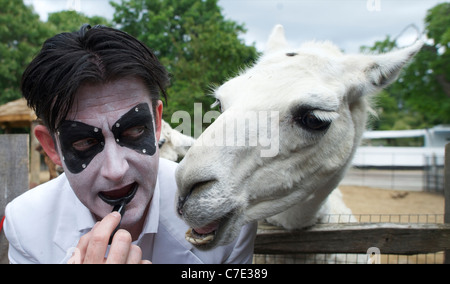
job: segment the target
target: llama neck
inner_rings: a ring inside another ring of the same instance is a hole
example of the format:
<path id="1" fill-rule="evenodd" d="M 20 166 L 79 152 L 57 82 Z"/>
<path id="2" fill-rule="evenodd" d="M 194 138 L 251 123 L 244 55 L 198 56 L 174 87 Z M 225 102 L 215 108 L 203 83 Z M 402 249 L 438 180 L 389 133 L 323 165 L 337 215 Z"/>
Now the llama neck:
<path id="1" fill-rule="evenodd" d="M 341 179 L 340 175 L 331 180 L 323 187 L 316 190 L 316 192 L 303 201 L 293 205 L 288 209 L 274 216 L 267 218 L 267 221 L 273 225 L 280 226 L 286 229 L 301 229 L 315 224 L 321 218 L 323 214 L 328 214 L 322 210 L 321 210 L 326 201 L 328 196 L 336 187 Z"/>
<path id="2" fill-rule="evenodd" d="M 327 198 L 334 189 L 336 189 L 350 166 L 357 148 L 356 145 L 359 145 L 362 135 L 363 129 L 355 129 L 357 132 L 355 137 L 353 150 L 346 164 L 325 184 L 319 188 L 310 196 L 307 199 L 295 204 L 288 209 L 276 215 L 270 217 L 266 219 L 269 223 L 278 226 L 280 226 L 286 229 L 300 229 L 316 224 L 325 214 L 333 214 L 330 210 L 337 206 L 345 206 L 342 200 L 342 204 L 329 204 L 329 206 L 324 206 L 328 200 Z"/>

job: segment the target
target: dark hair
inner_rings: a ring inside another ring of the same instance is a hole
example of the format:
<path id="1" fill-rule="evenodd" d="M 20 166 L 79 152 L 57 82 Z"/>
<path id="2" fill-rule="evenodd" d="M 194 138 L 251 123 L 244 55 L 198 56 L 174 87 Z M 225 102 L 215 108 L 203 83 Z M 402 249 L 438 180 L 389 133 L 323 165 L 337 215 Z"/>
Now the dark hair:
<path id="1" fill-rule="evenodd" d="M 125 77 L 132 76 L 141 78 L 147 86 L 153 105 L 155 101 L 159 99 L 160 91 L 167 100 L 165 89 L 169 83 L 168 73 L 150 49 L 137 39 L 119 30 L 103 26 L 91 26 L 84 24 L 79 31 L 71 33 L 61 33 L 47 40 L 39 53 L 24 71 L 21 84 L 22 94 L 27 100 L 28 106 L 34 109 L 37 115 L 49 129 L 51 133 L 55 133 L 60 124 L 64 121 L 73 104 L 75 94 L 80 86 L 84 83 L 104 83 Z"/>

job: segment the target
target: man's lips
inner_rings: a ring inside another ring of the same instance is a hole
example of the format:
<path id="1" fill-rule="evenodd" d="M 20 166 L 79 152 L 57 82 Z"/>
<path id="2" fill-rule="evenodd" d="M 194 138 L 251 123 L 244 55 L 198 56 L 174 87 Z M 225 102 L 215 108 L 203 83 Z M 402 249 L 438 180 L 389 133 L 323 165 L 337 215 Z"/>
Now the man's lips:
<path id="1" fill-rule="evenodd" d="M 98 194 L 99 197 L 105 202 L 113 206 L 117 205 L 124 202 L 129 203 L 136 193 L 137 191 L 138 185 L 136 182 L 124 187 L 123 187 L 119 189 L 108 191 L 103 191 L 99 193 Z"/>

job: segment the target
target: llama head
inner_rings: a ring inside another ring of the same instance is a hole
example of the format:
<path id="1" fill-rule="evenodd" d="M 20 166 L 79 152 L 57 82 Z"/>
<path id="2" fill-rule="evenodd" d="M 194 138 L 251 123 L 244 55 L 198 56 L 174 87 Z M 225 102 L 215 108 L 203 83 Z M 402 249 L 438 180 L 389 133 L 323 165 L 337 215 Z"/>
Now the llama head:
<path id="1" fill-rule="evenodd" d="M 187 232 L 186 238 L 198 247 L 207 249 L 231 242 L 237 235 L 244 224 L 278 214 L 295 205 L 304 204 L 305 211 L 298 213 L 299 220 L 312 218 L 331 191 L 337 186 L 349 164 L 364 131 L 370 96 L 394 81 L 405 63 L 420 50 L 422 44 L 418 43 L 408 48 L 381 55 L 345 55 L 335 46 L 328 42 L 309 42 L 296 49 L 291 49 L 287 44 L 282 26 L 276 26 L 269 39 L 265 53 L 254 66 L 222 85 L 214 93 L 222 108 L 222 114 L 200 136 L 179 165 L 176 175 L 178 187 L 177 211 L 193 229 Z M 298 221 L 297 228 L 304 221 Z"/>

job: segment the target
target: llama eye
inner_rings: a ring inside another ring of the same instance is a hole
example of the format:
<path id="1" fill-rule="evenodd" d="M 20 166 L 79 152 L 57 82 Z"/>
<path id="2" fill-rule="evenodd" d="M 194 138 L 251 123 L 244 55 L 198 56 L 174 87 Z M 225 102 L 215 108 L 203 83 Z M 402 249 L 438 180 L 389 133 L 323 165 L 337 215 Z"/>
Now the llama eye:
<path id="1" fill-rule="evenodd" d="M 294 120 L 298 123 L 303 127 L 309 130 L 318 131 L 322 131 L 327 130 L 331 123 L 331 121 L 327 120 L 323 120 L 317 117 L 313 112 L 314 111 L 307 111 L 301 115 L 294 118 Z"/>
<path id="2" fill-rule="evenodd" d="M 330 126 L 331 122 L 329 121 L 325 121 L 321 120 L 317 117 L 311 112 L 307 112 L 302 118 L 302 124 L 309 129 L 314 130 L 321 131 L 326 129 Z"/>

